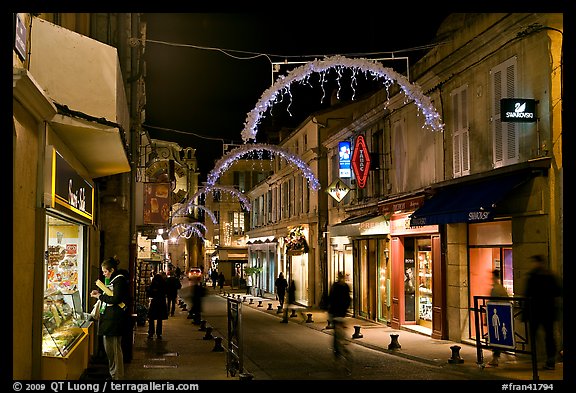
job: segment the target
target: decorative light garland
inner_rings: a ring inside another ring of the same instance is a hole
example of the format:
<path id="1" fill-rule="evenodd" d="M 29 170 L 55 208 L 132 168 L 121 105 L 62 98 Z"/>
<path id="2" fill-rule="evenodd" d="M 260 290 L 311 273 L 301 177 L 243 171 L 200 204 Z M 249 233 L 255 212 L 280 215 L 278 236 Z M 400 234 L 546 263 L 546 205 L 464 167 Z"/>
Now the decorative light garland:
<path id="1" fill-rule="evenodd" d="M 211 187 L 205 187 L 201 188 L 193 195 L 189 198 L 192 202 L 202 194 L 207 194 L 208 192 L 221 191 L 231 194 L 233 196 L 238 198 L 246 210 L 249 211 L 251 210 L 251 206 L 250 202 L 246 196 L 241 192 L 237 189 L 231 186 L 215 185 Z"/>
<path id="2" fill-rule="evenodd" d="M 376 61 L 362 58 L 356 59 L 347 58 L 343 56 L 337 55 L 320 60 L 316 60 L 290 71 L 286 76 L 280 76 L 274 84 L 264 92 L 254 109 L 248 113 L 244 128 L 241 134 L 245 143 L 251 140 L 256 140 L 257 127 L 267 110 L 285 94 L 290 94 L 290 85 L 295 82 L 308 82 L 309 75 L 316 72 L 320 74 L 323 88 L 326 73 L 333 68 L 338 72 L 338 83 L 339 85 L 342 68 L 350 68 L 353 72 L 353 86 L 355 82 L 356 72 L 361 71 L 377 79 L 383 78 L 386 90 L 394 83 L 398 83 L 403 93 L 413 101 L 425 116 L 425 122 L 433 131 L 442 131 L 444 126 L 438 113 L 427 96 L 422 91 L 418 85 L 410 83 L 406 77 L 390 68 L 384 67 Z"/>
<path id="3" fill-rule="evenodd" d="M 284 159 L 296 166 L 301 171 L 303 175 L 307 179 L 309 184 L 312 189 L 316 190 L 320 189 L 320 183 L 309 166 L 298 156 L 278 146 L 266 144 L 256 144 L 249 143 L 240 146 L 226 153 L 222 158 L 217 161 L 213 170 L 207 175 L 207 189 L 214 187 L 217 181 L 222 174 L 232 166 L 232 164 L 242 157 L 254 151 L 267 151 Z"/>
<path id="4" fill-rule="evenodd" d="M 200 205 L 196 204 L 191 201 L 186 204 L 178 209 L 173 215 L 173 217 L 180 216 L 187 216 L 191 213 L 191 209 L 195 207 L 196 207 L 204 211 L 209 215 L 211 219 L 214 224 L 217 224 L 217 220 L 213 212 L 209 209 L 202 205 Z"/>
<path id="5" fill-rule="evenodd" d="M 174 238 L 183 237 L 188 239 L 194 234 L 204 240 L 204 234 L 196 227 L 198 226 L 202 228 L 205 233 L 207 231 L 206 227 L 203 223 L 199 222 L 194 222 L 192 223 L 182 223 L 172 226 L 169 230 L 169 236 Z"/>

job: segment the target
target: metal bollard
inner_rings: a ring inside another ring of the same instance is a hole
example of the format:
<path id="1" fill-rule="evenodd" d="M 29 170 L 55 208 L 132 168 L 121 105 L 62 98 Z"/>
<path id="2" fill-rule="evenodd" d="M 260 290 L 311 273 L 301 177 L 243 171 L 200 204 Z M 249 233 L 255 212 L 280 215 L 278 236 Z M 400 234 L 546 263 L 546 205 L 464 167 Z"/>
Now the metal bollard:
<path id="1" fill-rule="evenodd" d="M 237 294 L 237 300 L 240 300 L 241 299 L 241 295 L 239 294 Z"/>
<path id="2" fill-rule="evenodd" d="M 207 321 L 205 320 L 201 320 L 200 325 L 199 331 L 206 331 L 207 327 L 206 326 Z"/>
<path id="3" fill-rule="evenodd" d="M 460 356 L 459 352 L 461 348 L 461 347 L 457 345 L 454 345 L 450 347 L 450 348 L 452 352 L 451 358 L 448 361 L 448 363 L 453 364 L 459 364 L 464 363 L 464 361 Z"/>
<path id="4" fill-rule="evenodd" d="M 282 313 L 282 306 L 279 305 L 278 304 L 277 309 L 276 313 L 278 314 Z"/>
<path id="5" fill-rule="evenodd" d="M 212 350 L 214 352 L 223 352 L 224 350 L 223 346 L 222 345 L 222 337 L 214 337 L 214 342 L 215 344 Z"/>
<path id="6" fill-rule="evenodd" d="M 363 334 L 360 333 L 361 326 L 359 325 L 355 325 L 354 327 L 355 331 L 353 335 L 352 334 L 352 338 L 363 338 Z"/>
<path id="7" fill-rule="evenodd" d="M 272 310 L 272 303 L 268 303 L 268 306 L 267 310 Z"/>
<path id="8" fill-rule="evenodd" d="M 243 296 L 243 302 L 247 302 L 246 301 L 247 296 Z"/>
<path id="9" fill-rule="evenodd" d="M 213 327 L 207 327 L 206 330 L 205 337 L 204 335 L 203 340 L 210 340 L 214 338 L 212 334 Z"/>
<path id="10" fill-rule="evenodd" d="M 312 313 L 308 313 L 307 316 L 307 320 L 304 322 L 309 323 L 313 323 L 314 321 L 312 320 L 312 316 L 313 314 Z"/>
<path id="11" fill-rule="evenodd" d="M 391 343 L 388 345 L 388 349 L 393 350 L 402 348 L 398 341 L 399 334 L 390 334 L 391 339 Z"/>
<path id="12" fill-rule="evenodd" d="M 262 299 L 261 301 L 260 299 L 257 307 L 263 307 L 262 303 Z"/>
<path id="13" fill-rule="evenodd" d="M 293 309 L 291 311 L 290 317 L 297 317 L 296 311 L 297 310 Z"/>
<path id="14" fill-rule="evenodd" d="M 249 304 L 251 304 L 249 305 L 253 304 L 253 298 L 250 298 Z"/>

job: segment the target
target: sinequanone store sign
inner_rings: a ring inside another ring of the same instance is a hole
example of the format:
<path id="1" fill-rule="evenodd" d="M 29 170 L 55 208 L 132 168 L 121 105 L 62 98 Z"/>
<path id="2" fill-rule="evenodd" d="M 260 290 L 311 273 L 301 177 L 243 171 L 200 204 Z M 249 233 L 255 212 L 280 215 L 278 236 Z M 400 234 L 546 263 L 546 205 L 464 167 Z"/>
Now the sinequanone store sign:
<path id="1" fill-rule="evenodd" d="M 500 100 L 500 104 L 501 122 L 536 122 L 536 100 L 532 99 L 516 98 L 506 98 Z"/>
<path id="2" fill-rule="evenodd" d="M 83 221 L 92 222 L 94 205 L 93 206 L 94 193 L 93 186 L 88 181 L 78 174 L 72 166 L 54 149 L 52 156 L 52 177 L 51 192 L 52 200 L 51 207 L 62 212 L 70 215 Z"/>

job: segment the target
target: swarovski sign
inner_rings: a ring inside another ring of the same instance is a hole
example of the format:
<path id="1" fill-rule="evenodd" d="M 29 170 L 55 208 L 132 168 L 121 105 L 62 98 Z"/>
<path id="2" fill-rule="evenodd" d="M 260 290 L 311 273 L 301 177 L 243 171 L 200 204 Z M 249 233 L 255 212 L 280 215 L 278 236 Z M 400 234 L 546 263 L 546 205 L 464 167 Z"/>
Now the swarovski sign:
<path id="1" fill-rule="evenodd" d="M 500 100 L 500 104 L 501 122 L 536 122 L 536 100 L 532 99 L 514 98 L 506 98 Z"/>

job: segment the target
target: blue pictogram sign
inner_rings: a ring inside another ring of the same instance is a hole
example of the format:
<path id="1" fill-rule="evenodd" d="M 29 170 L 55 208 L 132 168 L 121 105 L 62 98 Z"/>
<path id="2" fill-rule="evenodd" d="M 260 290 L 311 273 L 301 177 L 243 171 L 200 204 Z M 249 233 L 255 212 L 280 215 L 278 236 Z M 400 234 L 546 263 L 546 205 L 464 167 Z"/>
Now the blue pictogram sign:
<path id="1" fill-rule="evenodd" d="M 487 302 L 487 315 L 488 337 L 488 342 L 490 346 L 511 349 L 515 348 L 514 330 L 513 321 L 514 323 L 513 310 L 513 305 L 509 302 Z"/>

